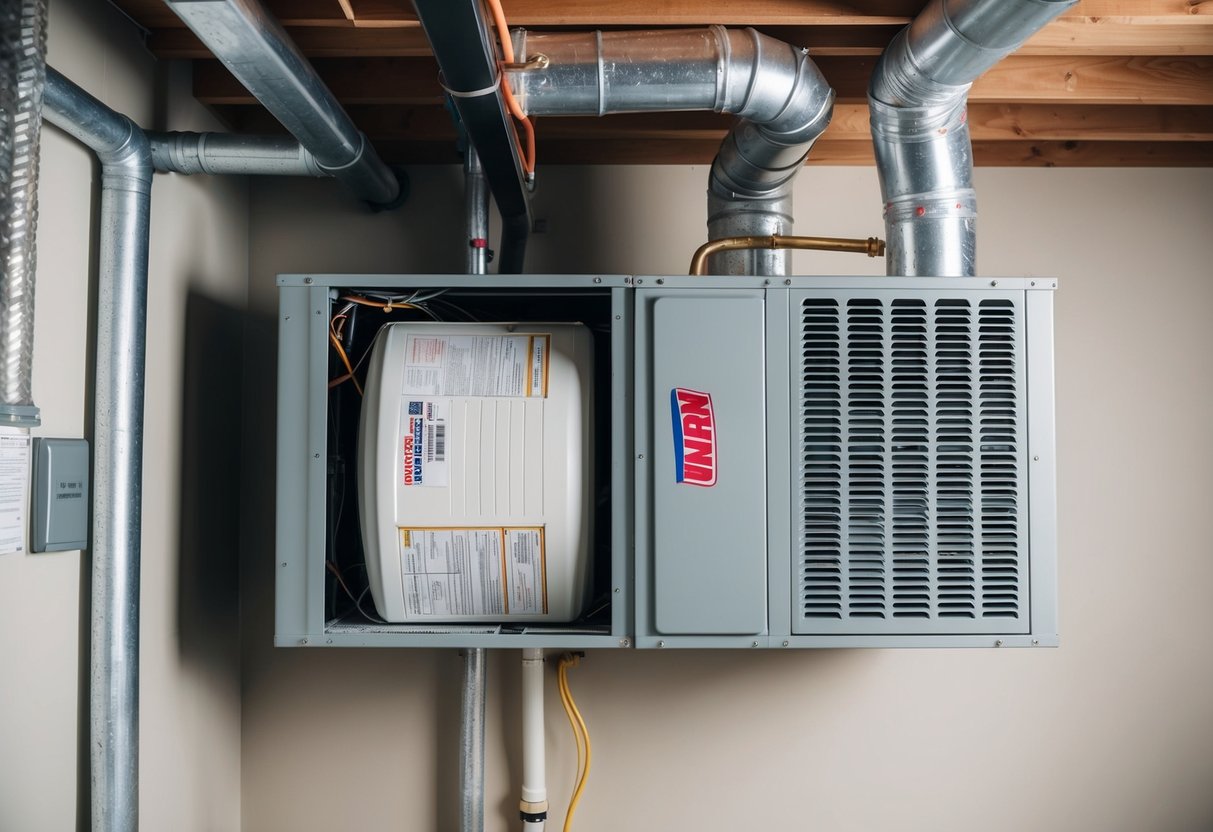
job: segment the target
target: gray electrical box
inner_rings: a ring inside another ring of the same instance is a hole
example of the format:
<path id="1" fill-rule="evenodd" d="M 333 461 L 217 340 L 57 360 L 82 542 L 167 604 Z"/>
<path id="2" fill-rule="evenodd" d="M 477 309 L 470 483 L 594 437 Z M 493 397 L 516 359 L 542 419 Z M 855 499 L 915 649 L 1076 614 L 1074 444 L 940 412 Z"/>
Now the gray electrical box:
<path id="1" fill-rule="evenodd" d="M 1047 646 L 1057 644 L 1052 280 L 866 277 L 498 276 L 289 275 L 281 277 L 276 643 L 281 645 L 708 648 Z M 446 290 L 445 302 L 474 305 L 480 320 L 579 321 L 595 331 L 595 378 L 603 408 L 595 416 L 598 528 L 594 591 L 599 617 L 560 626 L 384 625 L 357 615 L 326 615 L 334 581 L 331 553 L 349 544 L 325 522 L 346 503 L 332 479 L 346 464 L 332 443 L 358 413 L 334 405 L 329 384 L 342 373 L 329 354 L 329 321 L 342 292 Z"/>
<path id="2" fill-rule="evenodd" d="M 31 498 L 32 532 L 32 551 L 37 552 L 67 551 L 86 548 L 88 541 L 89 507 L 90 502 L 89 481 L 90 460 L 88 442 L 83 439 L 66 439 L 35 437 L 33 441 L 33 486 Z"/>

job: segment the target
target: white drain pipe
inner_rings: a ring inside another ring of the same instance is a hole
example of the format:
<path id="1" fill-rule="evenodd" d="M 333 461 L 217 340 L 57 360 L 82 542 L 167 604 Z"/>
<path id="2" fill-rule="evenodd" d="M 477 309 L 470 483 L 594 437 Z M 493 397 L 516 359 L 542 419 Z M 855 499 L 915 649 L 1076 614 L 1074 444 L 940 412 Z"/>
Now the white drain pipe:
<path id="1" fill-rule="evenodd" d="M 523 775 L 519 808 L 524 832 L 543 832 L 549 806 L 547 798 L 546 780 L 544 708 L 544 650 L 529 648 L 522 651 L 522 741 Z"/>

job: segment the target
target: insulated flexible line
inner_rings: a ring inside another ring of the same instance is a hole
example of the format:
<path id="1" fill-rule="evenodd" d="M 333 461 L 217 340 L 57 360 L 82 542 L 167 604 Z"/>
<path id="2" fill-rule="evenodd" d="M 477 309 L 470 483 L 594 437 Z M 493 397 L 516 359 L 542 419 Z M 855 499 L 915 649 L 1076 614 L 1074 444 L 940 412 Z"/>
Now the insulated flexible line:
<path id="1" fill-rule="evenodd" d="M 558 664 L 558 684 L 563 704 L 577 743 L 578 757 L 578 779 L 571 798 L 564 825 L 564 832 L 570 832 L 575 811 L 584 790 L 591 767 L 592 755 L 590 739 L 585 722 L 574 700 L 568 682 L 567 670 L 579 663 L 580 657 L 576 654 L 567 654 L 562 656 Z"/>

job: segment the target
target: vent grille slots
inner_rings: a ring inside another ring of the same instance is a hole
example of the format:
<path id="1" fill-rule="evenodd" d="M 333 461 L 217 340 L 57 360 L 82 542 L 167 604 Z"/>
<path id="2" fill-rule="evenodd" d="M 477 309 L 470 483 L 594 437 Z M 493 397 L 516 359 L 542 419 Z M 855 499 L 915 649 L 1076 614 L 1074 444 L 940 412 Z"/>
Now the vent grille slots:
<path id="1" fill-rule="evenodd" d="M 1024 484 L 1022 314 L 1018 298 L 971 292 L 921 294 L 909 297 L 890 292 L 805 297 L 802 306 L 802 354 L 801 447 L 803 451 L 799 632 L 873 634 L 1026 632 L 1028 621 Z"/>

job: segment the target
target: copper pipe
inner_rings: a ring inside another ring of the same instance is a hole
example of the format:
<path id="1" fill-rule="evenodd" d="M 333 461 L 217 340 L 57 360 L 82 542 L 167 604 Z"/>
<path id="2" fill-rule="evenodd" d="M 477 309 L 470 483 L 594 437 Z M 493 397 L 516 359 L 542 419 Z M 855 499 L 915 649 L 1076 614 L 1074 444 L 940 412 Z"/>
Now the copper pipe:
<path id="1" fill-rule="evenodd" d="M 864 239 L 772 235 L 768 236 L 743 236 L 724 238 L 708 242 L 698 248 L 692 258 L 689 275 L 704 275 L 708 257 L 718 251 L 759 248 L 776 249 L 824 250 L 863 253 L 871 257 L 883 256 L 885 252 L 885 242 L 875 237 Z"/>

